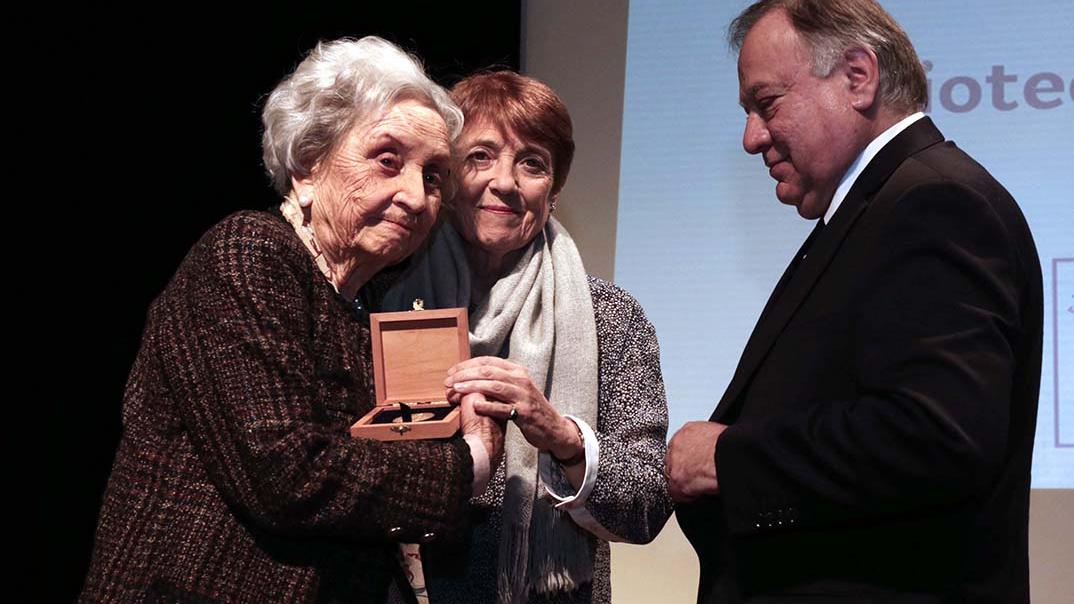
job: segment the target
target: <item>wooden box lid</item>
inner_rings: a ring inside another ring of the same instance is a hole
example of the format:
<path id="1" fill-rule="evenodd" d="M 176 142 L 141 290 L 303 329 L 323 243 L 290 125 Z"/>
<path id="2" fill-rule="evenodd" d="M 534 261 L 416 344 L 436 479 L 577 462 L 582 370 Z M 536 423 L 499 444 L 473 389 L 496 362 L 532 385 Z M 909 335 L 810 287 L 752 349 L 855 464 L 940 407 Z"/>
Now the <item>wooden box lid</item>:
<path id="1" fill-rule="evenodd" d="M 444 382 L 449 368 L 470 357 L 467 311 L 463 308 L 377 313 L 370 314 L 370 321 L 375 378 L 376 404 L 382 406 L 400 403 L 424 403 L 444 400 L 445 390 Z"/>

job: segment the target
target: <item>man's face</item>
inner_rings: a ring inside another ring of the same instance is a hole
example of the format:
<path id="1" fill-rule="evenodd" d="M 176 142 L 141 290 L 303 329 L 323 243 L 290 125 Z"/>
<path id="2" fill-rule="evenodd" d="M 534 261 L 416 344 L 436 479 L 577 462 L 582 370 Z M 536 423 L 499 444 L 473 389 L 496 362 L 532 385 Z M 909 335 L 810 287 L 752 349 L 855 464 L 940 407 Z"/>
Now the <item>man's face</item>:
<path id="1" fill-rule="evenodd" d="M 745 37 L 739 58 L 740 102 L 748 114 L 742 144 L 748 153 L 761 155 L 773 179 L 777 180 L 776 195 L 781 202 L 795 206 L 802 217 L 812 219 L 824 214 L 841 177 L 868 140 L 862 141 L 864 128 L 859 114 L 852 105 L 848 79 L 843 69 L 837 66 L 827 78 L 813 76 L 808 44 L 797 34 L 783 10 L 775 10 L 762 17 Z"/>

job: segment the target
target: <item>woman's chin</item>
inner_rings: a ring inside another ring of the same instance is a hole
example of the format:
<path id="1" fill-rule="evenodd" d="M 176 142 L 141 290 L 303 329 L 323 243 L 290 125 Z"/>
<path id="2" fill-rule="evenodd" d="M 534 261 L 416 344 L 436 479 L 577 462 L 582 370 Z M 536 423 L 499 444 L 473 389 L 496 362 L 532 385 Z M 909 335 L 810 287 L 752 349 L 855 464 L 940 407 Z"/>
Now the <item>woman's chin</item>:
<path id="1" fill-rule="evenodd" d="M 374 259 L 385 266 L 397 263 L 413 253 L 417 247 L 415 240 L 412 236 L 382 236 L 373 241 L 367 240 L 360 242 L 358 249 L 361 250 L 359 255 L 367 258 Z"/>
<path id="2" fill-rule="evenodd" d="M 528 242 L 523 240 L 520 234 L 516 232 L 503 232 L 498 230 L 491 232 L 478 232 L 477 243 L 483 252 L 497 254 L 506 254 L 516 250 L 524 246 Z"/>

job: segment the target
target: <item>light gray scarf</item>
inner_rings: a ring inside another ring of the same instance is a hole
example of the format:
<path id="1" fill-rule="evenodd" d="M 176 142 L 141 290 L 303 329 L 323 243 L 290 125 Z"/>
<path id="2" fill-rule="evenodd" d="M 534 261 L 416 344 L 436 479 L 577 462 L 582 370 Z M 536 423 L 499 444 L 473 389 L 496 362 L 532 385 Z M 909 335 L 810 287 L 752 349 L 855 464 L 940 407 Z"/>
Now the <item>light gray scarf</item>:
<path id="1" fill-rule="evenodd" d="M 598 367 L 596 329 L 590 291 L 581 258 L 569 234 L 553 217 L 531 243 L 514 267 L 493 286 L 489 294 L 470 313 L 470 339 L 472 356 L 499 356 L 526 367 L 534 383 L 562 414 L 575 415 L 592 426 L 597 426 Z M 546 594 L 569 591 L 592 579 L 592 548 L 588 533 L 549 503 L 539 479 L 538 464 L 554 465 L 549 454 L 539 454 L 513 423 L 508 423 L 505 439 L 505 484 L 503 526 L 498 559 L 498 595 L 500 603 L 525 602 L 530 589 Z M 409 309 L 414 298 L 424 298 L 427 308 L 471 307 L 471 276 L 464 242 L 450 225 L 442 224 L 432 236 L 429 244 L 385 297 L 385 310 Z"/>

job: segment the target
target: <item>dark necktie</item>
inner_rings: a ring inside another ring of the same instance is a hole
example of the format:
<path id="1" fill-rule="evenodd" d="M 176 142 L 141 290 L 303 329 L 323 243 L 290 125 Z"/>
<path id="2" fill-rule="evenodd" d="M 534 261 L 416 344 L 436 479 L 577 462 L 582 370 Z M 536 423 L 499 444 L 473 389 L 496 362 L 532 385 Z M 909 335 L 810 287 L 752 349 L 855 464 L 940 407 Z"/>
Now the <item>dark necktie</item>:
<path id="1" fill-rule="evenodd" d="M 818 219 L 818 220 L 816 225 L 804 244 L 803 245 L 800 253 L 796 260 L 796 265 L 806 259 L 810 251 L 816 243 L 825 227 L 824 218 Z"/>

